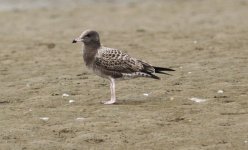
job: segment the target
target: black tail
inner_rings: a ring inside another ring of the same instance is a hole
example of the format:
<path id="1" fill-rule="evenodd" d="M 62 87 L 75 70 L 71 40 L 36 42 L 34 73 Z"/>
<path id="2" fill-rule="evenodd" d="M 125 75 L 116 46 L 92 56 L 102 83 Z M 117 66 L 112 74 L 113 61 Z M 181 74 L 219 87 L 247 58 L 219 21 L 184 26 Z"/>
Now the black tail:
<path id="1" fill-rule="evenodd" d="M 146 73 L 149 74 L 151 78 L 158 79 L 159 80 L 161 79 L 157 76 L 151 73 Z"/>
<path id="2" fill-rule="evenodd" d="M 175 71 L 175 70 L 168 68 L 158 67 L 152 66 L 149 64 L 142 61 L 140 61 L 142 64 L 144 68 L 145 69 L 143 69 L 140 71 L 148 74 L 149 74 L 151 78 L 157 79 L 159 80 L 160 78 L 152 73 L 154 73 L 154 69 L 156 74 L 157 73 L 171 75 L 165 72 L 162 71 Z"/>
<path id="3" fill-rule="evenodd" d="M 162 71 L 176 71 L 174 70 L 169 68 L 157 67 L 153 66 L 154 70 L 155 68 L 155 73 L 165 74 L 169 75 L 171 75 Z"/>
<path id="4" fill-rule="evenodd" d="M 176 71 L 174 70 L 169 68 L 157 67 L 153 66 L 153 68 L 155 69 L 155 73 L 157 71 Z"/>

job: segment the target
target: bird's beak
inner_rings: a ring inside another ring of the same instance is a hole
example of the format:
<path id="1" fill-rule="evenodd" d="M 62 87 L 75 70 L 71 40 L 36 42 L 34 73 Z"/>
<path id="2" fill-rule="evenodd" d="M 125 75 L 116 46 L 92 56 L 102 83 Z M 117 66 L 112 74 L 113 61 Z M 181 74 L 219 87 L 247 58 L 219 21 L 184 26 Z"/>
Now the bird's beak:
<path id="1" fill-rule="evenodd" d="M 82 42 L 83 40 L 81 38 L 77 38 L 73 40 L 72 43 Z"/>

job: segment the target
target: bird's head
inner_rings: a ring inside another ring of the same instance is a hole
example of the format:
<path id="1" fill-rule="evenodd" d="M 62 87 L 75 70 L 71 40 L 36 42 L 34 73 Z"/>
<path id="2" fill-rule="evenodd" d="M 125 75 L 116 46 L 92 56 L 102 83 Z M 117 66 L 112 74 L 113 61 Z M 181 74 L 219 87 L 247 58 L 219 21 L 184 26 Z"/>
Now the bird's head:
<path id="1" fill-rule="evenodd" d="M 87 30 L 83 32 L 82 33 L 78 38 L 77 38 L 72 41 L 72 43 L 82 42 L 86 45 L 91 45 L 100 44 L 100 38 L 98 32 L 97 32 L 93 30 Z"/>

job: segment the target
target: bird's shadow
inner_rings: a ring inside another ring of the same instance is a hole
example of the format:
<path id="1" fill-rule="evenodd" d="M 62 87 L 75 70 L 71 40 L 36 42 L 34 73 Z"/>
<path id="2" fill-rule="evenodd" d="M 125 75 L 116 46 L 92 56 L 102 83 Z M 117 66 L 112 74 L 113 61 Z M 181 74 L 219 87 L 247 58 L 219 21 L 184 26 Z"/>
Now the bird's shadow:
<path id="1" fill-rule="evenodd" d="M 117 102 L 113 105 L 140 105 L 146 102 L 147 101 L 142 100 L 144 101 L 139 100 L 130 99 L 126 100 L 117 100 Z"/>

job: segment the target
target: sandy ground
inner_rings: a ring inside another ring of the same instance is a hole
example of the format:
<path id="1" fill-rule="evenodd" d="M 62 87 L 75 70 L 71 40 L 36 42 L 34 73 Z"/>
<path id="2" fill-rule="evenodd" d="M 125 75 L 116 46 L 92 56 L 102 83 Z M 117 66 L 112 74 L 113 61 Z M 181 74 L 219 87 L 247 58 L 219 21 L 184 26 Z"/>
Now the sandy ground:
<path id="1" fill-rule="evenodd" d="M 149 2 L 141 3 L 137 2 L 121 3 L 80 3 L 74 6 L 8 10 L 0 11 L 0 43 L 0 149 L 6 150 L 11 149 L 23 150 L 36 149 L 57 150 L 66 149 L 72 150 L 91 149 L 112 149 L 201 150 L 243 150 L 248 149 L 248 28 L 248 1 L 242 0 L 215 0 L 204 1 L 190 0 L 186 1 L 180 0 L 172 1 L 168 0 L 154 3 Z M 143 59 L 155 65 L 170 67 L 178 70 L 171 76 L 159 76 L 163 79 L 159 81 L 148 79 L 139 79 L 117 82 L 118 105 L 104 106 L 99 102 L 110 97 L 109 83 L 88 71 L 84 65 L 81 54 L 80 45 L 71 44 L 72 39 L 76 37 L 84 30 L 89 28 L 94 29 L 100 32 L 102 45 L 121 49 L 138 58 Z M 205 102 L 197 103 L 189 99 L 194 97 L 207 100 Z M 67 97 L 61 97 L 65 93 L 70 95 Z M 223 89 L 223 93 L 216 92 Z M 74 103 L 68 102 L 75 99 Z M 149 96 L 143 96 L 146 92 Z"/>

